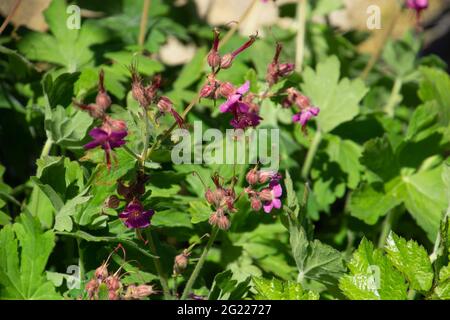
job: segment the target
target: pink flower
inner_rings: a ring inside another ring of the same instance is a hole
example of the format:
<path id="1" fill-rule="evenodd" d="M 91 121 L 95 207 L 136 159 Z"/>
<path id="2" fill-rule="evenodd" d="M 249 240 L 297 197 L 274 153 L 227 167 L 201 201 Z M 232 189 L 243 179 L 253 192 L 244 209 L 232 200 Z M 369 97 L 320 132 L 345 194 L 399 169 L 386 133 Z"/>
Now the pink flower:
<path id="1" fill-rule="evenodd" d="M 249 109 L 244 105 L 239 107 L 239 101 L 243 96 L 243 95 L 249 91 L 250 87 L 250 82 L 246 81 L 243 85 L 236 90 L 234 94 L 233 94 L 228 97 L 226 102 L 222 104 L 219 108 L 221 112 L 226 113 L 224 112 L 228 112 L 233 108 L 243 108 L 243 112 L 245 112 Z"/>
<path id="2" fill-rule="evenodd" d="M 424 10 L 428 8 L 429 2 L 428 4 L 428 0 L 407 0 L 406 3 L 407 7 L 411 9 L 415 10 L 419 12 Z"/>
<path id="3" fill-rule="evenodd" d="M 317 116 L 321 110 L 317 107 L 311 106 L 309 107 L 308 107 L 296 114 L 292 117 L 293 122 L 297 122 L 301 124 L 304 129 L 307 123 L 311 118 Z"/>
<path id="4" fill-rule="evenodd" d="M 281 197 L 282 193 L 282 189 L 281 185 L 277 182 L 271 182 L 268 189 L 264 189 L 261 193 L 269 191 L 271 199 L 270 200 L 266 200 L 263 205 L 263 208 L 266 213 L 270 213 L 271 212 L 273 208 L 280 209 L 282 204 L 281 205 L 281 201 L 279 198 Z"/>

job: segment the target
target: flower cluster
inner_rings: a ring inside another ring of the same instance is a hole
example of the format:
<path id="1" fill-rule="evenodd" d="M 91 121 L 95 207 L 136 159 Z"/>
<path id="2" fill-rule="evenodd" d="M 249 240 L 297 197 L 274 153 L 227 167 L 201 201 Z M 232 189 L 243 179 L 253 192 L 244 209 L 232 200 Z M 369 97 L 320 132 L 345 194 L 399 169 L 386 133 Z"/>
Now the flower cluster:
<path id="1" fill-rule="evenodd" d="M 257 170 L 257 168 L 252 168 L 246 175 L 246 179 L 249 185 L 245 190 L 250 200 L 251 206 L 254 211 L 258 211 L 262 208 L 266 213 L 270 213 L 274 209 L 280 209 L 282 204 L 280 198 L 282 195 L 282 188 L 280 182 L 281 176 L 279 173 L 272 171 Z"/>
<path id="2" fill-rule="evenodd" d="M 289 107 L 296 106 L 299 110 L 299 112 L 295 114 L 292 118 L 293 122 L 300 123 L 304 132 L 305 132 L 307 123 L 310 119 L 318 115 L 321 110 L 317 107 L 312 105 L 310 99 L 301 93 L 297 90 L 291 87 L 291 88 L 286 89 L 287 97 L 284 99 L 283 104 L 284 107 Z"/>
<path id="3" fill-rule="evenodd" d="M 142 78 L 138 73 L 136 65 L 132 64 L 130 68 L 132 82 L 132 86 L 131 90 L 133 98 L 135 99 L 144 110 L 149 110 L 148 109 L 152 104 L 156 104 L 159 113 L 158 117 L 169 113 L 173 116 L 179 127 L 184 127 L 184 120 L 178 113 L 175 109 L 172 101 L 166 96 L 159 96 L 158 91 L 161 86 L 162 80 L 161 76 L 159 75 L 154 76 L 151 82 L 145 85 Z"/>
<path id="4" fill-rule="evenodd" d="M 98 300 L 100 292 L 103 291 L 102 287 L 108 291 L 108 300 L 122 300 L 141 299 L 156 293 L 151 285 L 144 284 L 138 285 L 128 285 L 125 289 L 121 282 L 119 272 L 120 274 L 121 267 L 114 273 L 110 273 L 108 270 L 108 261 L 111 256 L 111 254 L 104 263 L 95 270 L 94 275 L 90 281 L 86 284 L 85 289 L 90 300 Z"/>
<path id="5" fill-rule="evenodd" d="M 223 183 L 220 182 L 221 178 L 217 173 L 212 177 L 215 187 L 212 191 L 209 187 L 205 193 L 205 197 L 208 203 L 214 207 L 215 211 L 210 215 L 209 222 L 210 224 L 219 228 L 225 230 L 229 229 L 230 225 L 230 221 L 227 215 L 228 215 L 237 211 L 234 205 L 236 199 L 236 195 L 233 187 L 228 188 L 224 188 Z"/>
<path id="6" fill-rule="evenodd" d="M 121 146 L 127 142 L 123 139 L 128 135 L 126 122 L 120 120 L 116 120 L 107 115 L 106 112 L 112 103 L 110 97 L 106 91 L 104 85 L 104 73 L 101 69 L 99 76 L 98 93 L 96 97 L 96 102 L 91 104 L 84 104 L 74 100 L 74 105 L 89 113 L 89 115 L 95 119 L 101 120 L 101 125 L 92 129 L 88 134 L 94 139 L 83 147 L 86 149 L 93 149 L 100 146 L 105 151 L 106 161 L 108 168 L 111 169 L 111 156 L 113 155 L 112 150 Z"/>

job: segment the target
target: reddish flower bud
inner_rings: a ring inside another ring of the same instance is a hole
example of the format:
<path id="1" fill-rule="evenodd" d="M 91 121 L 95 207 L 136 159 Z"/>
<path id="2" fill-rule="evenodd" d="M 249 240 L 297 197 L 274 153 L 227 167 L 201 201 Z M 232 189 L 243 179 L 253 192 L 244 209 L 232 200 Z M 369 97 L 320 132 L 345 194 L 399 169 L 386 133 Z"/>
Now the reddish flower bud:
<path id="1" fill-rule="evenodd" d="M 187 268 L 188 264 L 188 258 L 190 254 L 186 251 L 188 250 L 184 250 L 181 254 L 177 255 L 174 260 L 173 272 L 175 275 L 179 275 L 180 274 Z"/>
<path id="2" fill-rule="evenodd" d="M 108 299 L 111 300 L 119 300 L 119 296 L 117 292 L 115 291 L 110 290 L 108 293 Z"/>
<path id="3" fill-rule="evenodd" d="M 262 203 L 260 199 L 258 197 L 254 196 L 255 197 L 252 197 L 250 201 L 251 205 L 251 208 L 255 211 L 259 211 L 262 207 Z"/>
<path id="4" fill-rule="evenodd" d="M 266 188 L 259 192 L 259 198 L 263 201 L 270 201 L 274 198 L 273 197 L 271 190 L 272 189 Z"/>
<path id="5" fill-rule="evenodd" d="M 96 269 L 94 274 L 96 279 L 97 279 L 100 281 L 101 281 L 105 280 L 108 276 L 108 271 L 106 263 L 103 263 L 101 266 Z"/>
<path id="6" fill-rule="evenodd" d="M 252 169 L 247 173 L 246 178 L 247 182 L 251 185 L 253 185 L 257 183 L 258 181 L 259 176 L 258 175 L 258 171 L 256 169 Z"/>
<path id="7" fill-rule="evenodd" d="M 173 104 L 171 100 L 167 97 L 166 96 L 162 96 L 158 102 L 157 105 L 158 109 L 163 113 L 171 112 L 173 108 Z"/>
<path id="8" fill-rule="evenodd" d="M 141 285 L 137 286 L 133 285 L 129 285 L 127 288 L 126 294 L 125 294 L 124 298 L 128 300 L 133 299 L 139 299 L 147 297 L 155 293 L 152 286 L 150 285 Z"/>
<path id="9" fill-rule="evenodd" d="M 90 298 L 92 300 L 96 298 L 98 294 L 99 283 L 96 279 L 92 279 L 87 283 L 85 288 L 88 294 L 89 300 Z"/>
<path id="10" fill-rule="evenodd" d="M 209 66 L 214 69 L 219 67 L 221 63 L 221 58 L 217 51 L 214 51 L 212 48 L 209 53 L 207 57 L 207 61 Z"/>
<path id="11" fill-rule="evenodd" d="M 224 82 L 222 83 L 221 83 L 218 90 L 219 90 L 219 93 L 222 97 L 227 98 L 233 94 L 235 93 L 236 89 L 230 82 Z"/>
<path id="12" fill-rule="evenodd" d="M 111 291 L 117 291 L 122 287 L 119 277 L 112 275 L 114 276 L 108 276 L 105 281 L 106 284 L 110 292 Z"/>
<path id="13" fill-rule="evenodd" d="M 218 228 L 222 230 L 227 230 L 229 229 L 231 224 L 230 221 L 226 215 L 222 215 L 218 218 L 218 222 L 217 224 Z"/>
<path id="14" fill-rule="evenodd" d="M 101 70 L 100 71 L 99 76 L 98 93 L 96 97 L 96 105 L 103 110 L 106 110 L 110 106 L 112 102 L 110 97 L 107 93 L 104 86 L 104 73 L 103 69 Z"/>
<path id="15" fill-rule="evenodd" d="M 224 55 L 221 60 L 220 67 L 223 69 L 227 69 L 231 67 L 234 57 L 231 53 L 228 53 Z"/>
<path id="16" fill-rule="evenodd" d="M 203 98 L 213 98 L 214 96 L 215 91 L 215 87 L 213 85 L 209 84 L 205 84 L 200 91 L 200 96 Z"/>
<path id="17" fill-rule="evenodd" d="M 214 195 L 210 188 L 209 187 L 205 193 L 205 198 L 209 204 L 213 205 L 215 202 L 215 200 Z"/>
<path id="18" fill-rule="evenodd" d="M 279 76 L 284 77 L 288 75 L 294 70 L 295 66 L 294 64 L 290 63 L 283 63 L 279 65 L 278 72 Z"/>

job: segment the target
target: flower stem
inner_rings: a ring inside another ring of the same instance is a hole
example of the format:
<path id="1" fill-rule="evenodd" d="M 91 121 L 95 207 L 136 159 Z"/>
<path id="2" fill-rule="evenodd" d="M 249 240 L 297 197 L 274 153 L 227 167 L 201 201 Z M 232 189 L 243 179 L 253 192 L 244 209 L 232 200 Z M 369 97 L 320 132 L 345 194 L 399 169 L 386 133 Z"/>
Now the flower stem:
<path id="1" fill-rule="evenodd" d="M 16 0 L 13 4 L 8 14 L 0 27 L 0 35 L 1 35 L 12 18 L 15 14 L 21 3 L 21 0 Z"/>
<path id="2" fill-rule="evenodd" d="M 144 145 L 142 153 L 140 157 L 141 167 L 144 168 L 145 166 L 145 162 L 147 158 L 148 149 L 149 145 L 148 144 L 150 136 L 150 132 L 149 121 L 147 111 L 146 109 L 143 109 L 143 114 L 145 125 L 145 130 Z"/>
<path id="3" fill-rule="evenodd" d="M 50 152 L 51 148 L 53 144 L 53 141 L 49 138 L 48 137 L 45 143 L 41 152 L 40 158 L 45 157 L 43 156 L 48 156 Z"/>
<path id="4" fill-rule="evenodd" d="M 160 281 L 163 291 L 164 297 L 167 301 L 172 299 L 169 288 L 167 279 L 165 273 L 164 273 L 161 265 L 159 256 L 157 254 L 156 246 L 155 245 L 151 231 L 151 230 L 148 229 L 147 234 L 147 240 L 148 242 L 153 255 L 157 256 L 153 258 L 155 268 L 159 277 Z"/>
<path id="5" fill-rule="evenodd" d="M 402 86 L 402 79 L 398 76 L 395 80 L 389 99 L 387 103 L 383 109 L 385 113 L 386 113 L 390 116 L 388 117 L 393 117 L 394 115 L 394 110 L 396 105 L 399 101 L 400 100 L 400 96 L 399 96 Z"/>
<path id="6" fill-rule="evenodd" d="M 181 300 L 185 300 L 191 291 L 192 287 L 196 280 L 202 268 L 207 256 L 210 249 L 217 235 L 219 230 L 218 227 L 214 226 L 210 237 L 203 251 L 201 256 L 198 261 L 195 267 L 193 272 L 190 277 L 183 291 L 183 293 L 180 299 Z"/>
<path id="7" fill-rule="evenodd" d="M 138 45 L 142 47 L 144 44 L 147 26 L 148 19 L 148 15 L 150 7 L 151 0 L 144 0 L 141 18 L 140 23 L 140 28 L 138 41 Z"/>
<path id="8" fill-rule="evenodd" d="M 82 248 L 81 247 L 81 239 L 78 238 L 76 239 L 77 243 L 79 259 L 78 263 L 79 269 L 79 277 L 81 281 L 81 283 L 83 282 L 85 273 L 84 262 L 84 253 Z"/>
<path id="9" fill-rule="evenodd" d="M 378 245 L 379 248 L 383 248 L 386 242 L 386 240 L 391 230 L 393 221 L 394 219 L 394 210 L 396 209 L 391 209 L 387 214 L 384 220 L 383 220 L 381 233 L 379 238 Z"/>
<path id="10" fill-rule="evenodd" d="M 297 14 L 296 12 L 298 22 L 296 42 L 296 54 L 295 63 L 296 71 L 300 73 L 302 71 L 302 67 L 304 58 L 305 44 L 305 38 L 306 20 L 307 0 L 298 0 L 297 9 Z"/>
<path id="11" fill-rule="evenodd" d="M 310 171 L 314 157 L 317 151 L 319 146 L 322 139 L 322 134 L 319 128 L 317 130 L 312 141 L 309 149 L 308 150 L 307 154 L 302 170 L 302 175 L 303 179 L 307 181 L 309 177 Z"/>

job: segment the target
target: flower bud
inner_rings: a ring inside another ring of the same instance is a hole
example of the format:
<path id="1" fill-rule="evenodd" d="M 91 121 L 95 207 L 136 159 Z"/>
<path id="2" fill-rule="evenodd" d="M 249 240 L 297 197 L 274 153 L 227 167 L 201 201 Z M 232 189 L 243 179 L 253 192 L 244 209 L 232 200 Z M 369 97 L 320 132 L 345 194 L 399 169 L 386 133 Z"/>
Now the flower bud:
<path id="1" fill-rule="evenodd" d="M 229 229 L 231 224 L 230 221 L 226 215 L 222 215 L 218 218 L 218 222 L 217 224 L 218 228 L 222 230 L 227 230 Z"/>
<path id="2" fill-rule="evenodd" d="M 272 189 L 266 188 L 259 192 L 259 198 L 263 201 L 271 201 L 273 198 L 271 190 Z"/>
<path id="3" fill-rule="evenodd" d="M 173 108 L 173 104 L 171 100 L 167 97 L 166 96 L 162 96 L 158 102 L 157 105 L 158 109 L 163 113 L 170 112 Z"/>
<path id="4" fill-rule="evenodd" d="M 188 260 L 189 254 L 185 249 L 181 254 L 177 255 L 174 260 L 173 272 L 175 275 L 179 275 L 180 274 L 187 268 L 188 264 Z"/>
<path id="5" fill-rule="evenodd" d="M 151 285 L 147 285 L 143 284 L 145 285 L 134 286 L 136 285 L 128 285 L 126 293 L 124 297 L 126 300 L 135 299 L 139 299 L 150 296 L 151 295 L 155 293 L 152 286 Z"/>
<path id="6" fill-rule="evenodd" d="M 207 57 L 207 61 L 209 66 L 214 69 L 220 66 L 221 62 L 221 58 L 217 51 L 213 49 L 211 49 Z"/>
<path id="7" fill-rule="evenodd" d="M 303 109 L 308 107 L 312 104 L 311 103 L 309 99 L 309 98 L 304 95 L 300 93 L 299 93 L 295 100 L 297 105 L 301 108 Z"/>
<path id="8" fill-rule="evenodd" d="M 108 276 L 108 272 L 106 263 L 103 263 L 101 266 L 96 269 L 94 274 L 96 279 L 100 280 L 101 281 L 105 280 Z"/>
<path id="9" fill-rule="evenodd" d="M 108 293 L 108 299 L 111 300 L 119 300 L 119 296 L 117 292 L 115 291 L 110 290 Z"/>
<path id="10" fill-rule="evenodd" d="M 107 198 L 106 199 L 104 203 L 105 207 L 113 209 L 119 208 L 117 207 L 120 205 L 120 201 L 118 197 L 116 195 L 112 195 Z"/>
<path id="11" fill-rule="evenodd" d="M 262 208 L 262 204 L 261 200 L 258 197 L 254 196 L 256 197 L 252 197 L 250 201 L 251 205 L 251 207 L 254 211 L 258 211 Z"/>
<path id="12" fill-rule="evenodd" d="M 229 82 L 223 82 L 219 87 L 219 93 L 222 97 L 227 98 L 233 94 L 236 90 L 234 86 Z"/>
<path id="13" fill-rule="evenodd" d="M 109 95 L 105 92 L 99 92 L 96 97 L 96 105 L 103 110 L 106 110 L 111 105 L 112 101 Z"/>
<path id="14" fill-rule="evenodd" d="M 210 188 L 209 187 L 205 193 L 205 198 L 209 204 L 213 205 L 215 200 L 214 195 Z"/>
<path id="15" fill-rule="evenodd" d="M 113 275 L 106 278 L 105 282 L 107 286 L 110 291 L 116 291 L 120 289 L 121 288 L 121 284 L 119 278 L 119 277 Z"/>
<path id="16" fill-rule="evenodd" d="M 200 93 L 200 97 L 205 98 L 210 98 L 214 97 L 215 88 L 213 85 L 209 84 L 206 84 L 201 88 Z"/>
<path id="17" fill-rule="evenodd" d="M 295 66 L 294 64 L 290 63 L 283 63 L 279 65 L 278 70 L 278 75 L 282 77 L 284 77 L 286 76 L 294 70 Z"/>
<path id="18" fill-rule="evenodd" d="M 231 67 L 234 57 L 231 53 L 228 53 L 224 55 L 221 60 L 220 67 L 223 69 L 227 69 Z"/>
<path id="19" fill-rule="evenodd" d="M 87 291 L 89 299 L 93 299 L 97 296 L 97 292 L 99 287 L 99 283 L 96 279 L 92 279 L 86 284 L 85 289 Z"/>
<path id="20" fill-rule="evenodd" d="M 246 178 L 247 182 L 251 185 L 253 185 L 257 183 L 258 181 L 258 171 L 256 169 L 252 169 L 247 173 Z"/>

